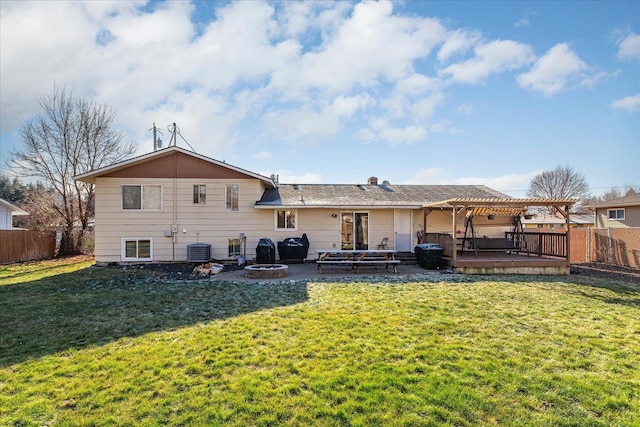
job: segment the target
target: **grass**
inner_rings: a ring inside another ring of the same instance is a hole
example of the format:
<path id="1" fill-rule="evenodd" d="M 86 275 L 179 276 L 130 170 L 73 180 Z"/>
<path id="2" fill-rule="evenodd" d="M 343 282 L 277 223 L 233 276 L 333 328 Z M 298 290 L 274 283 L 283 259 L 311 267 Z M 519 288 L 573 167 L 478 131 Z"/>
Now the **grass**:
<path id="1" fill-rule="evenodd" d="M 345 283 L 286 281 L 276 284 L 162 280 L 146 272 L 93 268 L 90 259 L 74 259 L 0 267 L 0 425 L 48 425 L 401 426 L 525 426 L 640 426 L 640 291 L 592 279 L 568 277 L 478 277 L 434 274 L 431 280 L 386 282 L 382 279 Z"/>

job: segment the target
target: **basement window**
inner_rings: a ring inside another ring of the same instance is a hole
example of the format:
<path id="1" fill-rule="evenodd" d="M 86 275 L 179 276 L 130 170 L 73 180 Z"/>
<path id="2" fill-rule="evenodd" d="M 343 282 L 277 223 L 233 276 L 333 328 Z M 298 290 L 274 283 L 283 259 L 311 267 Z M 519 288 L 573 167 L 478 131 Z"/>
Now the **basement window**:
<path id="1" fill-rule="evenodd" d="M 237 238 L 231 238 L 233 239 L 228 239 L 228 254 L 229 258 L 236 258 L 240 256 L 241 254 L 241 239 Z"/>
<path id="2" fill-rule="evenodd" d="M 121 257 L 123 261 L 151 261 L 153 258 L 153 239 L 149 238 L 124 238 L 122 241 Z"/>

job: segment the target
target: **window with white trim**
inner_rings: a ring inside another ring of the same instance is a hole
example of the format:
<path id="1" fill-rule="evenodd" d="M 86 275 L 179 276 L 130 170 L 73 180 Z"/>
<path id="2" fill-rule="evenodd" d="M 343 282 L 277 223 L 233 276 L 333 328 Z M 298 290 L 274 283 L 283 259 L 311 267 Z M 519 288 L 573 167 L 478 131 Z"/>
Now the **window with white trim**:
<path id="1" fill-rule="evenodd" d="M 233 239 L 228 239 L 228 255 L 230 258 L 239 257 L 241 254 L 241 239 L 237 238 L 231 238 Z"/>
<path id="2" fill-rule="evenodd" d="M 296 216 L 297 218 L 297 210 L 276 210 L 275 212 L 276 220 L 276 230 L 297 230 Z"/>
<path id="3" fill-rule="evenodd" d="M 608 215 L 608 219 L 620 220 L 624 220 L 625 218 L 625 209 L 609 209 L 607 215 Z"/>
<path id="4" fill-rule="evenodd" d="M 196 204 L 206 204 L 206 185 L 193 185 L 193 203 Z"/>
<path id="5" fill-rule="evenodd" d="M 123 261 L 149 261 L 153 260 L 153 238 L 122 238 L 122 246 L 121 257 Z"/>
<path id="6" fill-rule="evenodd" d="M 226 209 L 229 210 L 236 211 L 238 210 L 239 190 L 238 185 L 234 184 L 227 184 L 226 187 Z"/>
<path id="7" fill-rule="evenodd" d="M 124 185 L 121 187 L 122 197 L 122 210 L 162 210 L 162 186 L 158 185 Z"/>

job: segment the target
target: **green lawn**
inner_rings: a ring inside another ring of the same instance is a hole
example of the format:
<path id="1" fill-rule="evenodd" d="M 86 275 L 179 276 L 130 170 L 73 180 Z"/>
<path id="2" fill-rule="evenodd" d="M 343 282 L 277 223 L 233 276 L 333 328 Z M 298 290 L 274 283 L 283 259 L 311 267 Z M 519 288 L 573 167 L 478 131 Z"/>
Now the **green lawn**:
<path id="1" fill-rule="evenodd" d="M 89 259 L 73 259 L 0 267 L 0 425 L 57 425 L 392 426 L 526 426 L 640 426 L 640 291 L 584 277 L 480 277 L 433 274 L 434 282 L 375 281 L 347 283 L 288 281 L 279 284 L 213 283 L 206 281 L 163 281 L 147 272 L 93 268 Z"/>

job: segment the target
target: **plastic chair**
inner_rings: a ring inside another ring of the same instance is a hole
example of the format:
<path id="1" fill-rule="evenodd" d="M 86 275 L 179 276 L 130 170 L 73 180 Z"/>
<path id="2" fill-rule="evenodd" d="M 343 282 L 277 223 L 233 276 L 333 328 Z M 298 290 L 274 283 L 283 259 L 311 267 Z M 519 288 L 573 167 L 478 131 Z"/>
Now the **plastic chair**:
<path id="1" fill-rule="evenodd" d="M 384 237 L 380 243 L 377 246 L 378 249 L 388 249 L 388 242 L 389 238 L 388 237 Z"/>

